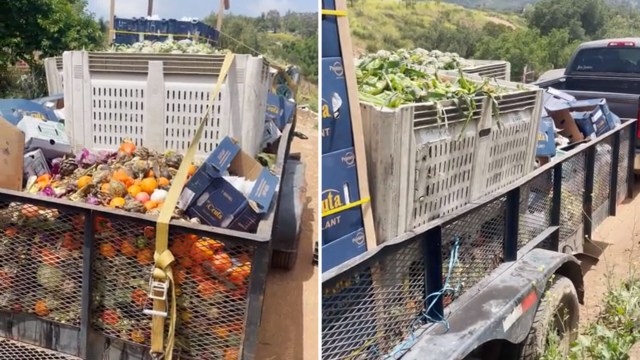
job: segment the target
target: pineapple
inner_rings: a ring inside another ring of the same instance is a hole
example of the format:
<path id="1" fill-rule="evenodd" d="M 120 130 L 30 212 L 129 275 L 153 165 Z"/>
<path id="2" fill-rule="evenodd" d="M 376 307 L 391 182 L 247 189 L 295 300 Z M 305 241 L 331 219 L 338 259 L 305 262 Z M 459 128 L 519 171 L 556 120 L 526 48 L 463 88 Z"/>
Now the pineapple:
<path id="1" fill-rule="evenodd" d="M 78 166 L 74 158 L 65 158 L 60 165 L 60 175 L 63 177 L 68 177 L 73 175 L 74 173 L 78 168 Z"/>
<path id="2" fill-rule="evenodd" d="M 142 160 L 148 160 L 151 154 L 150 150 L 148 148 L 141 146 L 139 147 L 137 147 L 133 154 L 136 157 L 141 159 Z"/>

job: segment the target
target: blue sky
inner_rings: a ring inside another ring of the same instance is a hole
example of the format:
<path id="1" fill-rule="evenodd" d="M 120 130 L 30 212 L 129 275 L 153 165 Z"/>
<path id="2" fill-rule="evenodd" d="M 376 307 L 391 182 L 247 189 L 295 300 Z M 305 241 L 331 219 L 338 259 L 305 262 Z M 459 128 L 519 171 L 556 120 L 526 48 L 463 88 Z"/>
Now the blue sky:
<path id="1" fill-rule="evenodd" d="M 318 12 L 318 0 L 230 0 L 230 7 L 229 12 L 251 16 L 256 16 L 271 9 L 275 9 L 283 13 L 289 10 L 300 12 Z M 201 19 L 208 15 L 213 11 L 217 10 L 219 2 L 218 0 L 154 0 L 154 9 L 153 13 L 158 15 L 162 18 L 196 17 Z M 119 17 L 139 17 L 146 16 L 147 6 L 147 0 L 116 0 L 115 7 L 115 14 Z M 109 8 L 110 0 L 88 0 L 90 11 L 95 13 L 98 18 L 102 17 L 106 19 L 109 17 Z"/>

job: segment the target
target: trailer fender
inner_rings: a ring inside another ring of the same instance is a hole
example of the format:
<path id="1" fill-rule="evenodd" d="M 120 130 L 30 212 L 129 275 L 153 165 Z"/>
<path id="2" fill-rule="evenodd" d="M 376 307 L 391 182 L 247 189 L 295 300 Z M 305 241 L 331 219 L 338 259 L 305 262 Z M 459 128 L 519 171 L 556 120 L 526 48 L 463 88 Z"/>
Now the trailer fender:
<path id="1" fill-rule="evenodd" d="M 464 294 L 448 307 L 446 315 L 449 327 L 448 332 L 444 324 L 428 325 L 418 337 L 415 342 L 402 358 L 403 360 L 448 359 L 455 360 L 464 358 L 482 345 L 494 340 L 505 340 L 515 344 L 522 342 L 528 334 L 533 322 L 537 307 L 550 279 L 555 273 L 571 278 L 578 293 L 579 301 L 583 302 L 584 290 L 582 273 L 578 260 L 571 255 L 542 249 L 533 249 L 516 261 L 503 264 L 495 270 L 494 275 Z"/>

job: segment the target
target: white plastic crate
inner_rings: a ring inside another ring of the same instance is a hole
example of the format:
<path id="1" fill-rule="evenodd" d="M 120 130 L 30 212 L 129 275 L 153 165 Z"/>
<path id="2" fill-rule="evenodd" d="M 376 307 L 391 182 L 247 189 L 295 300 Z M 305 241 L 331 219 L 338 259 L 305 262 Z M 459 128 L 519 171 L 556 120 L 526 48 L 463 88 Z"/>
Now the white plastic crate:
<path id="1" fill-rule="evenodd" d="M 194 55 L 99 53 L 72 51 L 63 54 L 66 127 L 76 149 L 84 147 L 95 149 L 116 149 L 124 138 L 130 138 L 137 144 L 159 151 L 171 150 L 186 151 L 208 104 L 224 59 L 224 55 Z M 244 151 L 252 155 L 259 153 L 264 127 L 267 94 L 269 83 L 268 66 L 264 58 L 247 55 L 236 55 L 233 65 L 212 110 L 212 115 L 204 131 L 198 150 L 198 157 L 204 157 L 216 147 L 221 139 L 228 135 L 239 140 Z"/>
<path id="2" fill-rule="evenodd" d="M 44 60 L 44 65 L 47 82 L 48 92 L 49 96 L 55 95 L 59 94 L 63 92 L 63 64 L 62 57 L 52 57 Z"/>
<path id="3" fill-rule="evenodd" d="M 517 91 L 513 85 L 513 93 L 499 99 L 501 127 L 492 114 L 490 100 L 483 98 L 476 99 L 478 107 L 474 112 L 471 120 L 467 122 L 466 117 L 452 102 L 440 102 L 441 111 L 434 103 L 404 105 L 396 109 L 381 109 L 361 102 L 361 108 L 370 185 L 377 236 L 380 242 L 385 241 L 452 212 L 483 196 L 496 191 L 533 170 L 537 129 L 541 104 L 541 89 L 529 88 Z M 505 82 L 500 83 L 504 86 L 510 86 Z"/>
<path id="4" fill-rule="evenodd" d="M 474 62 L 474 66 L 467 68 L 463 69 L 464 72 L 468 74 L 474 74 L 486 78 L 494 78 L 499 80 L 503 80 L 510 81 L 511 75 L 511 65 L 508 61 L 490 60 L 471 60 Z"/>

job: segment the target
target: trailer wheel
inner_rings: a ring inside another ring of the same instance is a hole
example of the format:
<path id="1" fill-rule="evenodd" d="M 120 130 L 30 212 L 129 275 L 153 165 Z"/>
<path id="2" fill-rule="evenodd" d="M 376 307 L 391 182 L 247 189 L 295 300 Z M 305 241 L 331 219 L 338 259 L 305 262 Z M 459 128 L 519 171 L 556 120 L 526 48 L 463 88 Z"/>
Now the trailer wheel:
<path id="1" fill-rule="evenodd" d="M 555 275 L 555 280 L 547 290 L 538 306 L 535 316 L 533 324 L 527 337 L 522 344 L 522 348 L 520 359 L 525 360 L 537 360 L 544 354 L 547 347 L 548 336 L 552 330 L 558 334 L 560 351 L 568 358 L 570 344 L 577 339 L 578 333 L 579 311 L 579 303 L 576 290 L 571 280 L 566 277 L 559 275 Z"/>

